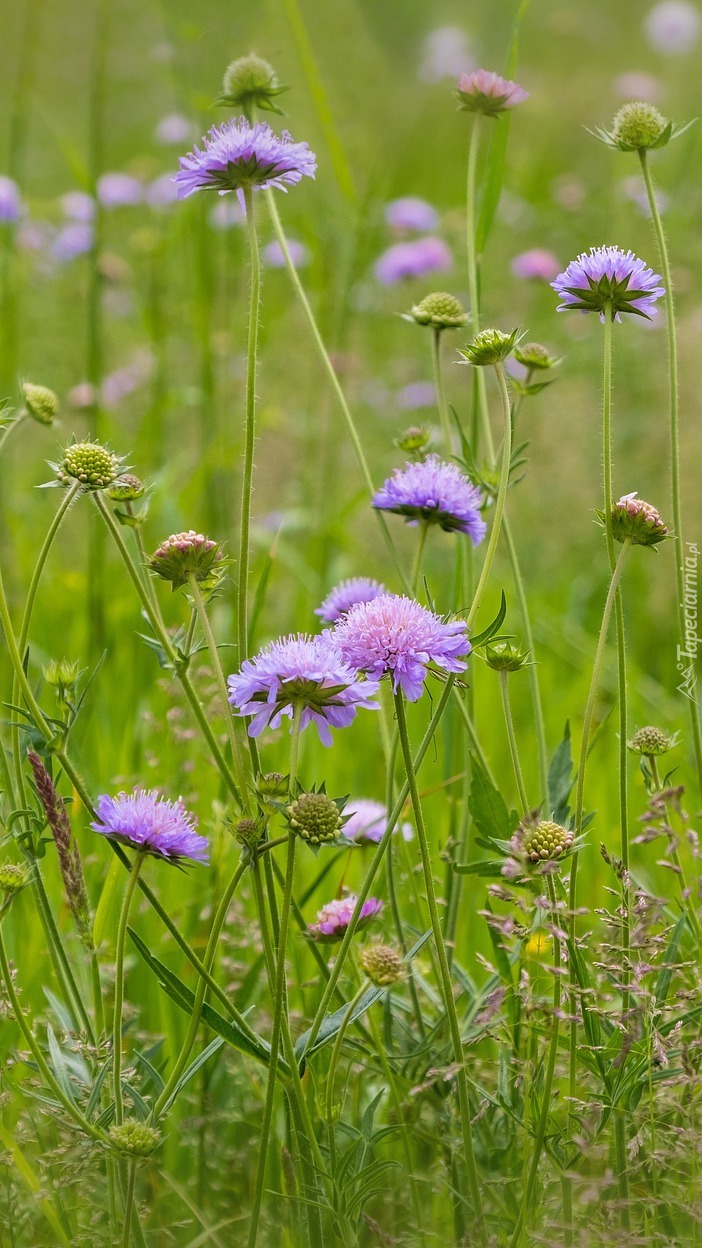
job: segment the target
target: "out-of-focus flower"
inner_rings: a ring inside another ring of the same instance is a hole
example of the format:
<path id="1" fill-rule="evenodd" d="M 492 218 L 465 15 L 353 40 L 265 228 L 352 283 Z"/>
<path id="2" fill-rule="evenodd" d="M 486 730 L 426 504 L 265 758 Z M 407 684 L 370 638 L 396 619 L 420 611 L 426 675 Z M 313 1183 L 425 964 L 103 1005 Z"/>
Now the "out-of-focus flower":
<path id="1" fill-rule="evenodd" d="M 245 219 L 237 199 L 220 199 L 210 210 L 208 219 L 213 228 L 223 230 L 241 226 Z"/>
<path id="2" fill-rule="evenodd" d="M 28 220 L 24 220 L 19 222 L 16 234 L 16 245 L 21 250 L 39 252 L 46 248 L 50 234 L 49 230 L 45 223 Z"/>
<path id="3" fill-rule="evenodd" d="M 142 184 L 136 177 L 120 172 L 109 172 L 104 174 L 99 178 L 97 186 L 97 194 L 102 206 L 107 209 L 122 207 L 136 206 L 142 202 L 144 197 L 144 189 Z"/>
<path id="4" fill-rule="evenodd" d="M 621 189 L 626 199 L 635 205 L 643 217 L 651 218 L 651 209 L 645 186 L 640 176 L 635 174 L 622 180 Z M 655 187 L 655 197 L 659 212 L 663 213 L 666 209 L 669 201 L 665 193 Z"/>
<path id="5" fill-rule="evenodd" d="M 646 16 L 644 27 L 647 38 L 651 46 L 658 52 L 674 54 L 683 54 L 691 50 L 697 43 L 702 32 L 702 16 L 698 8 L 685 0 L 665 0 L 652 8 Z"/>
<path id="6" fill-rule="evenodd" d="M 537 279 L 550 282 L 557 276 L 560 270 L 560 263 L 553 253 L 545 249 L 535 248 L 521 253 L 513 258 L 510 265 L 512 274 L 517 277 L 527 279 Z"/>
<path id="7" fill-rule="evenodd" d="M 169 146 L 176 146 L 187 142 L 193 133 L 194 127 L 191 121 L 183 115 L 178 113 L 173 113 L 165 116 L 157 123 L 154 133 L 154 137 L 159 143 Z"/>
<path id="8" fill-rule="evenodd" d="M 278 137 L 265 122 L 252 126 L 242 117 L 211 128 L 203 140 L 204 149 L 194 147 L 193 152 L 180 159 L 180 168 L 176 176 L 179 198 L 184 199 L 200 190 L 215 189 L 221 194 L 236 191 L 242 210 L 244 206 L 244 189 L 263 189 L 270 187 L 286 190 L 287 186 L 297 184 L 303 176 L 314 177 L 317 166 L 315 157 L 305 142 L 294 142 L 286 130 Z"/>
<path id="9" fill-rule="evenodd" d="M 188 812 L 180 799 L 174 802 L 159 795 L 157 791 L 138 789 L 131 794 L 121 793 L 114 798 L 104 795 L 98 797 L 97 820 L 90 825 L 96 832 L 139 851 L 177 863 L 187 860 L 204 863 L 209 861 L 207 840 L 196 832 L 197 822 L 194 816 Z"/>
<path id="10" fill-rule="evenodd" d="M 321 908 L 317 915 L 316 922 L 308 926 L 308 936 L 319 942 L 333 942 L 342 940 L 350 924 L 357 900 L 355 894 L 332 901 Z M 357 931 L 367 926 L 369 922 L 379 914 L 383 905 L 381 900 L 370 897 L 363 903 L 356 927 Z"/>
<path id="11" fill-rule="evenodd" d="M 89 252 L 93 248 L 94 233 L 91 223 L 74 221 L 67 224 L 60 229 L 54 238 L 51 247 L 51 255 L 60 262 L 69 262 Z"/>
<path id="12" fill-rule="evenodd" d="M 386 832 L 388 824 L 388 809 L 383 803 L 372 799 L 349 800 L 344 808 L 344 814 L 347 818 L 344 827 L 344 835 L 347 839 L 362 843 L 378 843 Z M 414 832 L 411 823 L 405 822 L 396 826 L 395 831 L 400 830 L 405 841 L 413 840 Z"/>
<path id="13" fill-rule="evenodd" d="M 378 709 L 378 703 L 372 700 L 378 689 L 377 680 L 360 680 L 358 672 L 345 658 L 329 632 L 320 636 L 292 635 L 271 643 L 252 659 L 245 660 L 239 673 L 228 678 L 230 701 L 241 716 L 251 716 L 249 735 L 256 738 L 266 727 L 277 728 L 284 717 L 291 719 L 297 712 L 302 730 L 311 722 L 316 725 L 322 744 L 332 745 L 330 727 L 342 728 L 352 723 L 359 708 Z"/>
<path id="14" fill-rule="evenodd" d="M 554 367 L 560 362 L 558 358 L 552 355 L 544 345 L 534 342 L 518 344 L 514 350 L 514 357 L 517 362 L 530 371 L 539 370 L 547 370 Z"/>
<path id="15" fill-rule="evenodd" d="M 20 219 L 22 207 L 19 189 L 13 179 L 0 174 L 0 223 L 12 224 Z"/>
<path id="16" fill-rule="evenodd" d="M 129 363 L 109 374 L 103 379 L 101 390 L 101 399 L 106 408 L 116 408 L 123 400 L 136 391 L 147 382 L 153 373 L 155 362 L 153 354 L 144 348 L 135 350 Z"/>
<path id="17" fill-rule="evenodd" d="M 285 268 L 286 261 L 280 244 L 277 240 L 273 240 L 264 247 L 262 254 L 264 263 L 268 268 Z M 291 259 L 296 268 L 305 267 L 309 262 L 309 252 L 305 245 L 296 240 L 288 239 L 287 244 Z"/>
<path id="18" fill-rule="evenodd" d="M 322 620 L 333 623 L 359 602 L 366 602 L 388 592 L 383 584 L 373 579 L 364 577 L 357 577 L 344 580 L 332 589 L 320 606 L 315 612 Z"/>
<path id="19" fill-rule="evenodd" d="M 658 79 L 651 75 L 642 71 L 630 71 L 616 77 L 613 84 L 613 88 L 616 94 L 624 100 L 637 99 L 643 100 L 653 103 L 658 103 L 663 98 L 664 92 L 663 86 Z"/>
<path id="20" fill-rule="evenodd" d="M 397 406 L 403 410 L 417 410 L 436 407 L 436 390 L 433 382 L 420 381 L 411 383 L 401 388 L 397 393 L 396 398 Z"/>
<path id="21" fill-rule="evenodd" d="M 480 68 L 469 74 L 465 73 L 460 76 L 455 94 L 460 109 L 493 117 L 498 117 L 500 113 L 512 108 L 526 100 L 529 94 L 519 84 L 501 77 L 496 73 Z"/>
<path id="22" fill-rule="evenodd" d="M 458 673 L 466 669 L 465 657 L 471 650 L 465 623 L 459 620 L 447 622 L 408 597 L 387 595 L 353 607 L 335 626 L 333 634 L 344 660 L 351 668 L 365 672 L 376 682 L 387 673 L 392 679 L 394 691 L 401 689 L 409 701 L 417 701 L 422 693 L 428 665 L 433 663 L 443 670 Z"/>
<path id="23" fill-rule="evenodd" d="M 178 201 L 178 192 L 177 187 L 171 174 L 162 174 L 147 185 L 145 189 L 145 200 L 150 207 L 158 209 L 165 208 Z"/>
<path id="24" fill-rule="evenodd" d="M 374 508 L 402 515 L 410 525 L 415 525 L 421 521 L 438 525 L 447 532 L 460 532 L 468 535 L 476 547 L 485 536 L 486 525 L 480 513 L 483 498 L 479 490 L 469 482 L 456 464 L 442 461 L 438 455 L 432 454 L 422 461 L 410 461 L 401 469 L 397 469 L 374 496 L 372 503 Z"/>
<path id="25" fill-rule="evenodd" d="M 60 205 L 62 213 L 71 220 L 82 223 L 90 223 L 94 219 L 96 208 L 95 200 L 91 195 L 83 191 L 75 190 L 63 194 L 60 198 Z"/>
<path id="26" fill-rule="evenodd" d="M 630 251 L 625 252 L 615 246 L 602 246 L 580 255 L 550 284 L 563 301 L 557 310 L 577 309 L 586 312 L 598 312 L 603 322 L 607 309 L 615 320 L 620 321 L 620 313 L 631 313 L 649 319 L 658 313 L 654 302 L 666 293 L 659 277 Z"/>
<path id="27" fill-rule="evenodd" d="M 433 272 L 442 272 L 450 270 L 453 266 L 453 257 L 449 248 L 441 239 L 433 236 L 427 236 L 416 240 L 397 243 L 388 248 L 377 260 L 374 269 L 375 278 L 384 285 L 392 285 L 405 278 L 417 278 Z"/>
<path id="28" fill-rule="evenodd" d="M 414 196 L 406 196 L 391 201 L 385 206 L 384 215 L 387 225 L 393 230 L 399 232 L 425 232 L 434 230 L 438 224 L 438 214 L 435 208 L 422 198 Z"/>
<path id="29" fill-rule="evenodd" d="M 378 945 L 369 945 L 361 951 L 360 958 L 361 964 L 367 976 L 376 987 L 387 987 L 399 982 L 405 977 L 407 969 L 403 958 L 399 951 L 391 946 Z"/>
<path id="30" fill-rule="evenodd" d="M 430 32 L 424 40 L 419 71 L 420 80 L 429 83 L 435 83 L 447 78 L 456 79 L 464 72 L 469 71 L 475 67 L 475 61 L 470 52 L 468 36 L 461 28 L 451 25 L 444 25 Z"/>

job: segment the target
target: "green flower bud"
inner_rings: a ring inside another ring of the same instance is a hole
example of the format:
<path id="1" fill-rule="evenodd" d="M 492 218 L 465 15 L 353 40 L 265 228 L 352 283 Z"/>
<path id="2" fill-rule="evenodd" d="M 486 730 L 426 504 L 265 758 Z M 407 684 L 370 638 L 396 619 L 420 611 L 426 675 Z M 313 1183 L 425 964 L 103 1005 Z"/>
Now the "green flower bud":
<path id="1" fill-rule="evenodd" d="M 638 730 L 627 744 L 629 749 L 634 753 L 650 757 L 663 755 L 676 745 L 675 738 L 669 736 L 655 726 L 647 726 Z"/>
<path id="2" fill-rule="evenodd" d="M 406 965 L 400 953 L 393 947 L 378 944 L 365 947 L 360 954 L 360 962 L 367 976 L 375 986 L 384 987 L 397 983 L 405 977 L 406 971 Z"/>
<path id="3" fill-rule="evenodd" d="M 50 388 L 28 382 L 22 385 L 21 393 L 27 412 L 38 422 L 45 425 L 51 425 L 59 409 L 59 398 Z"/>
<path id="4" fill-rule="evenodd" d="M 161 1141 L 161 1133 L 156 1129 L 144 1123 L 132 1121 L 110 1127 L 109 1136 L 115 1150 L 136 1157 L 146 1157 L 150 1155 Z"/>
<path id="5" fill-rule="evenodd" d="M 115 479 L 107 491 L 107 496 L 113 501 L 121 502 L 134 501 L 142 497 L 146 488 L 143 482 L 136 476 L 130 473 L 123 473 Z"/>
<path id="6" fill-rule="evenodd" d="M 619 110 L 614 118 L 610 134 L 612 141 L 623 150 L 642 150 L 661 145 L 659 141 L 670 124 L 653 104 L 638 101 L 624 104 Z"/>
<path id="7" fill-rule="evenodd" d="M 330 798 L 323 790 L 318 791 L 302 792 L 287 808 L 287 815 L 291 828 L 303 839 L 312 845 L 333 842 L 340 836 L 344 820 L 342 815 L 343 803 Z"/>
<path id="8" fill-rule="evenodd" d="M 485 658 L 489 667 L 498 672 L 504 671 L 513 672 L 522 668 L 527 663 L 528 653 L 512 642 L 507 641 L 485 646 Z"/>
<path id="9" fill-rule="evenodd" d="M 551 355 L 547 348 L 541 344 L 533 342 L 515 346 L 514 353 L 514 358 L 529 370 L 547 370 L 557 365 L 559 361 L 557 357 Z"/>
<path id="10" fill-rule="evenodd" d="M 407 454 L 417 459 L 423 459 L 426 452 L 431 442 L 431 432 L 421 426 L 411 426 L 400 434 L 394 444 Z"/>
<path id="11" fill-rule="evenodd" d="M 278 772 L 269 772 L 259 776 L 257 787 L 257 791 L 260 796 L 266 799 L 277 800 L 282 800 L 287 798 L 289 793 L 289 777 Z"/>
<path id="12" fill-rule="evenodd" d="M 264 825 L 261 820 L 249 818 L 243 818 L 234 823 L 232 829 L 233 835 L 239 844 L 244 848 L 252 850 L 256 848 L 260 841 L 264 830 Z"/>
<path id="13" fill-rule="evenodd" d="M 221 578 L 226 562 L 218 543 L 192 530 L 169 536 L 155 551 L 149 562 L 149 567 L 156 575 L 171 582 L 173 591 L 188 583 L 191 574 L 206 590 L 214 589 Z"/>
<path id="14" fill-rule="evenodd" d="M 254 54 L 249 55 L 230 62 L 224 75 L 222 93 L 217 103 L 241 110 L 248 115 L 256 107 L 278 113 L 282 112 L 273 102 L 274 98 L 286 90 L 286 86 L 280 85 L 275 70 L 266 60 Z"/>
<path id="15" fill-rule="evenodd" d="M 540 862 L 559 859 L 569 852 L 575 838 L 573 832 L 550 820 L 542 820 L 535 823 L 525 823 L 520 826 L 511 841 L 511 847 L 514 853 L 533 864 Z"/>
<path id="16" fill-rule="evenodd" d="M 61 660 L 50 660 L 42 669 L 43 677 L 48 684 L 62 691 L 70 690 L 76 683 L 80 673 L 79 661 L 70 661 L 65 658 Z"/>
<path id="17" fill-rule="evenodd" d="M 449 293 L 443 292 L 432 292 L 411 309 L 410 316 L 419 324 L 441 330 L 449 328 L 459 328 L 465 325 L 469 319 L 460 302 L 456 297 Z"/>
<path id="18" fill-rule="evenodd" d="M 636 497 L 636 491 L 628 495 L 625 495 L 612 505 L 612 529 L 615 540 L 621 543 L 628 539 L 635 545 L 652 547 L 665 540 L 668 535 L 668 530 L 659 513 L 652 505 Z M 603 514 L 598 513 L 601 520 Z"/>
<path id="19" fill-rule="evenodd" d="M 66 449 L 62 461 L 57 465 L 53 465 L 60 485 L 68 485 L 75 480 L 81 482 L 86 489 L 97 490 L 104 489 L 114 481 L 119 472 L 122 460 L 99 443 L 88 441 L 73 444 Z"/>
<path id="20" fill-rule="evenodd" d="M 494 328 L 489 328 L 480 332 L 471 344 L 467 345 L 460 353 L 464 358 L 465 362 L 480 367 L 496 364 L 505 360 L 512 352 L 519 338 L 519 332 L 517 328 L 508 335 Z"/>
<path id="21" fill-rule="evenodd" d="M 13 895 L 23 888 L 27 882 L 27 872 L 23 866 L 9 861 L 0 864 L 0 892 L 4 893 L 8 897 Z"/>

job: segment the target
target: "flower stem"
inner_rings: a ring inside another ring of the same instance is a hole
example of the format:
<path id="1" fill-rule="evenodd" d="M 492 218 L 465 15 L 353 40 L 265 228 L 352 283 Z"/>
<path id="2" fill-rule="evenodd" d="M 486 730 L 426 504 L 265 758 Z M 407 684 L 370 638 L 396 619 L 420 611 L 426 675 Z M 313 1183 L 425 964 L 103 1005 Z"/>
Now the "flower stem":
<path id="1" fill-rule="evenodd" d="M 473 624 L 480 606 L 483 594 L 489 578 L 500 534 L 509 480 L 511 461 L 511 415 L 509 394 L 502 362 L 497 362 L 494 366 L 501 394 L 503 411 L 503 425 L 504 429 L 501 468 L 492 524 L 484 561 L 479 580 L 467 618 L 467 623 L 469 627 Z"/>
<path id="2" fill-rule="evenodd" d="M 128 1174 L 128 1180 L 127 1191 L 124 1210 L 124 1226 L 122 1242 L 122 1248 L 129 1248 L 131 1237 L 131 1228 L 132 1214 L 134 1207 L 134 1197 L 137 1161 L 138 1159 L 135 1157 L 130 1160 Z"/>
<path id="3" fill-rule="evenodd" d="M 673 535 L 675 555 L 678 625 L 680 638 L 685 638 L 685 599 L 684 548 L 680 480 L 679 429 L 679 400 L 676 327 L 673 289 L 666 238 L 656 197 L 646 151 L 640 149 L 639 154 L 653 224 L 657 242 L 665 292 L 664 296 L 667 326 L 672 509 L 673 513 Z M 687 692 L 699 790 L 702 795 L 702 731 L 695 683 Z"/>
<path id="4" fill-rule="evenodd" d="M 434 326 L 432 333 L 432 356 L 437 403 L 438 407 L 446 453 L 451 454 L 453 450 L 453 443 L 451 423 L 445 392 L 441 362 L 441 345 L 442 329 Z"/>
<path id="5" fill-rule="evenodd" d="M 481 1244 L 487 1245 L 487 1234 L 483 1214 L 480 1184 L 473 1147 L 470 1104 L 463 1055 L 463 1048 L 447 955 L 442 933 L 433 880 L 431 860 L 407 728 L 403 694 L 399 689 L 395 694 L 395 705 L 400 742 L 412 803 L 421 858 L 432 929 L 437 952 L 443 999 L 451 1035 L 458 1090 L 459 1106 L 466 1167 L 476 1223 L 476 1237 Z"/>
<path id="6" fill-rule="evenodd" d="M 251 269 L 251 278 L 246 380 L 246 409 L 244 463 L 241 500 L 239 562 L 237 592 L 237 655 L 239 666 L 248 656 L 248 589 L 250 542 L 250 520 L 255 441 L 256 400 L 255 396 L 260 305 L 261 265 L 255 222 L 253 193 L 250 188 L 244 188 L 244 194 Z"/>
<path id="7" fill-rule="evenodd" d="M 411 588 L 412 596 L 416 597 L 421 568 L 422 558 L 429 527 L 429 522 L 424 519 L 421 523 L 420 532 L 416 548 L 411 578 Z"/>
<path id="8" fill-rule="evenodd" d="M 335 1038 L 327 1074 L 326 1091 L 326 1119 L 328 1134 L 330 1158 L 330 1169 L 333 1175 L 336 1171 L 337 1165 L 336 1146 L 334 1126 L 334 1087 L 338 1063 L 345 1036 L 354 1011 L 368 985 L 366 981 L 362 980 L 347 1007 Z"/>
<path id="9" fill-rule="evenodd" d="M 509 673 L 505 670 L 500 670 L 499 675 L 500 690 L 507 731 L 510 752 L 521 803 L 523 814 L 527 817 L 530 809 L 520 762 L 512 714 L 509 700 L 508 681 Z"/>
<path id="10" fill-rule="evenodd" d="M 113 1072 L 115 1115 L 115 1125 L 121 1125 L 123 1118 L 123 1101 L 121 1076 L 122 1054 L 122 1017 L 124 990 L 124 956 L 127 925 L 131 901 L 145 854 L 142 850 L 135 855 L 121 909 L 117 932 L 113 1028 Z"/>

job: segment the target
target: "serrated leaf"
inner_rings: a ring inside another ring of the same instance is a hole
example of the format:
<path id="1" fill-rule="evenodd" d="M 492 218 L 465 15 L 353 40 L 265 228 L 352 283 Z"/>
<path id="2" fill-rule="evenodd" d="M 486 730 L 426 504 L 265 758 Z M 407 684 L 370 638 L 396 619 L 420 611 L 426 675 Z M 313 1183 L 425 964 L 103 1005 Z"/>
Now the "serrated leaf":
<path id="1" fill-rule="evenodd" d="M 519 823 L 519 815 L 514 811 L 509 811 L 500 793 L 492 783 L 476 758 L 471 754 L 471 782 L 469 796 L 469 807 L 471 816 L 478 832 L 488 838 L 499 838 L 509 840 Z"/>

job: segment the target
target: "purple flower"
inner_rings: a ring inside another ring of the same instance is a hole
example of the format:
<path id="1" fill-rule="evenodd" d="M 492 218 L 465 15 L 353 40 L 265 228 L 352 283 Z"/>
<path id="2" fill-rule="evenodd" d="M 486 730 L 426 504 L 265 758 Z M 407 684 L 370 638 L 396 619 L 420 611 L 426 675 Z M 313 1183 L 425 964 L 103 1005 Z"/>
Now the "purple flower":
<path id="1" fill-rule="evenodd" d="M 17 184 L 9 177 L 0 175 L 0 223 L 12 224 L 18 220 L 21 214 L 21 200 Z"/>
<path id="2" fill-rule="evenodd" d="M 136 789 L 132 794 L 120 793 L 114 798 L 104 795 L 98 798 L 97 821 L 90 825 L 97 832 L 132 848 L 177 863 L 185 859 L 206 864 L 209 860 L 207 840 L 196 832 L 197 820 L 184 806 L 180 798 L 174 802 L 165 799 L 155 790 Z"/>
<path id="3" fill-rule="evenodd" d="M 414 196 L 408 196 L 393 200 L 386 205 L 384 212 L 385 221 L 391 229 L 399 231 L 411 231 L 421 232 L 434 230 L 438 223 L 438 214 L 435 208 L 425 200 Z"/>
<path id="4" fill-rule="evenodd" d="M 74 221 L 65 225 L 57 234 L 52 242 L 51 251 L 55 259 L 61 262 L 68 262 L 90 251 L 93 245 L 94 235 L 92 224 L 85 222 Z"/>
<path id="5" fill-rule="evenodd" d="M 601 321 L 605 321 L 605 311 L 609 308 L 613 319 L 620 321 L 620 313 L 632 313 L 650 320 L 658 311 L 653 302 L 666 292 L 660 284 L 661 278 L 630 251 L 625 252 L 614 246 L 604 246 L 579 255 L 551 284 L 563 301 L 557 310 L 577 309 L 586 312 L 599 312 Z"/>
<path id="6" fill-rule="evenodd" d="M 357 603 L 371 601 L 375 598 L 388 592 L 383 584 L 373 579 L 362 577 L 356 577 L 341 581 L 327 596 L 315 613 L 325 621 L 334 623 Z"/>
<path id="7" fill-rule="evenodd" d="M 469 535 L 476 547 L 485 535 L 486 527 L 479 510 L 483 498 L 477 487 L 473 486 L 455 464 L 442 461 L 438 455 L 432 454 L 423 461 L 409 461 L 403 469 L 397 469 L 374 496 L 371 506 L 404 516 L 409 524 L 414 525 L 421 520 L 438 525 L 447 532 L 457 531 Z"/>
<path id="8" fill-rule="evenodd" d="M 371 799 L 359 799 L 346 803 L 343 813 L 346 819 L 343 828 L 344 838 L 361 843 L 378 843 L 382 838 L 387 828 L 388 820 L 388 812 L 384 803 Z M 407 841 L 413 838 L 414 832 L 411 824 L 406 822 L 401 825 L 402 837 Z"/>
<path id="9" fill-rule="evenodd" d="M 178 200 L 178 192 L 170 173 L 160 175 L 146 187 L 145 194 L 146 201 L 149 206 L 156 209 L 166 208 Z"/>
<path id="10" fill-rule="evenodd" d="M 315 157 L 306 142 L 294 143 L 286 130 L 278 137 L 265 122 L 252 126 L 242 117 L 211 128 L 203 140 L 204 150 L 194 147 L 193 152 L 180 159 L 180 169 L 175 177 L 179 198 L 183 199 L 202 189 L 216 189 L 221 195 L 236 190 L 242 209 L 244 205 L 243 188 L 263 189 L 273 187 L 283 190 L 299 182 L 303 176 L 314 177 L 317 166 Z"/>
<path id="11" fill-rule="evenodd" d="M 280 243 L 276 240 L 273 240 L 263 248 L 263 259 L 266 266 L 270 268 L 283 268 L 287 265 Z M 309 262 L 309 251 L 301 242 L 290 239 L 286 242 L 294 267 L 305 267 Z"/>
<path id="12" fill-rule="evenodd" d="M 396 243 L 385 251 L 375 263 L 374 272 L 376 279 L 384 285 L 391 285 L 405 278 L 422 277 L 429 273 L 450 270 L 453 266 L 453 258 L 448 246 L 440 239 L 430 235 L 413 241 Z"/>
<path id="13" fill-rule="evenodd" d="M 420 382 L 410 383 L 397 392 L 396 399 L 398 407 L 404 410 L 414 410 L 432 407 L 436 404 L 436 389 L 433 382 Z"/>
<path id="14" fill-rule="evenodd" d="M 645 19 L 645 31 L 650 44 L 655 50 L 663 53 L 682 54 L 690 50 L 697 42 L 702 31 L 702 17 L 696 7 L 684 0 L 664 0 L 652 8 Z"/>
<path id="15" fill-rule="evenodd" d="M 179 145 L 188 141 L 191 136 L 193 129 L 192 123 L 182 114 L 174 113 L 165 116 L 158 122 L 154 134 L 157 141 L 165 145 Z"/>
<path id="16" fill-rule="evenodd" d="M 462 74 L 458 80 L 456 96 L 461 109 L 496 117 L 502 112 L 515 106 L 527 99 L 529 93 L 516 83 L 505 79 L 493 72 L 480 68 L 468 74 Z"/>
<path id="17" fill-rule="evenodd" d="M 550 282 L 558 275 L 560 268 L 560 263 L 553 253 L 545 249 L 537 248 L 522 253 L 514 257 L 510 266 L 512 274 L 517 277 L 527 279 L 538 279 Z"/>
<path id="18" fill-rule="evenodd" d="M 142 202 L 144 193 L 142 184 L 136 177 L 120 172 L 108 172 L 101 176 L 97 185 L 97 195 L 102 206 L 107 209 L 137 205 Z"/>
<path id="19" fill-rule="evenodd" d="M 471 649 L 465 622 L 458 620 L 446 622 L 413 600 L 403 596 L 384 595 L 370 602 L 356 605 L 335 626 L 333 634 L 344 661 L 351 667 L 367 673 L 375 682 L 386 674 L 392 675 L 394 691 L 400 687 L 409 701 L 417 701 L 422 693 L 428 664 L 432 662 L 449 672 L 465 671 L 466 663 L 461 660 Z"/>
<path id="20" fill-rule="evenodd" d="M 96 207 L 95 201 L 91 195 L 85 192 L 77 190 L 63 194 L 60 199 L 60 204 L 63 215 L 73 221 L 85 224 L 93 221 Z"/>
<path id="21" fill-rule="evenodd" d="M 470 54 L 468 37 L 462 29 L 451 25 L 438 27 L 427 35 L 423 43 L 421 63 L 419 73 L 420 80 L 429 83 L 437 82 L 445 78 L 456 79 L 460 74 L 473 68 L 476 63 Z"/>
<path id="22" fill-rule="evenodd" d="M 321 908 L 317 915 L 317 922 L 308 926 L 308 935 L 318 942 L 332 942 L 342 940 L 349 926 L 358 899 L 354 894 L 331 902 Z M 362 905 L 356 929 L 360 930 L 382 911 L 383 902 L 375 898 L 368 898 Z"/>
<path id="23" fill-rule="evenodd" d="M 252 715 L 248 734 L 255 738 L 268 726 L 276 729 L 284 716 L 292 719 L 295 711 L 299 712 L 301 729 L 312 722 L 316 725 L 322 744 L 332 745 L 330 727 L 346 727 L 353 721 L 359 708 L 378 709 L 378 704 L 372 700 L 378 689 L 377 681 L 360 681 L 358 671 L 345 662 L 333 637 L 328 632 L 316 637 L 298 634 L 274 641 L 252 659 L 244 661 L 239 673 L 229 677 L 230 701 L 241 715 Z"/>

